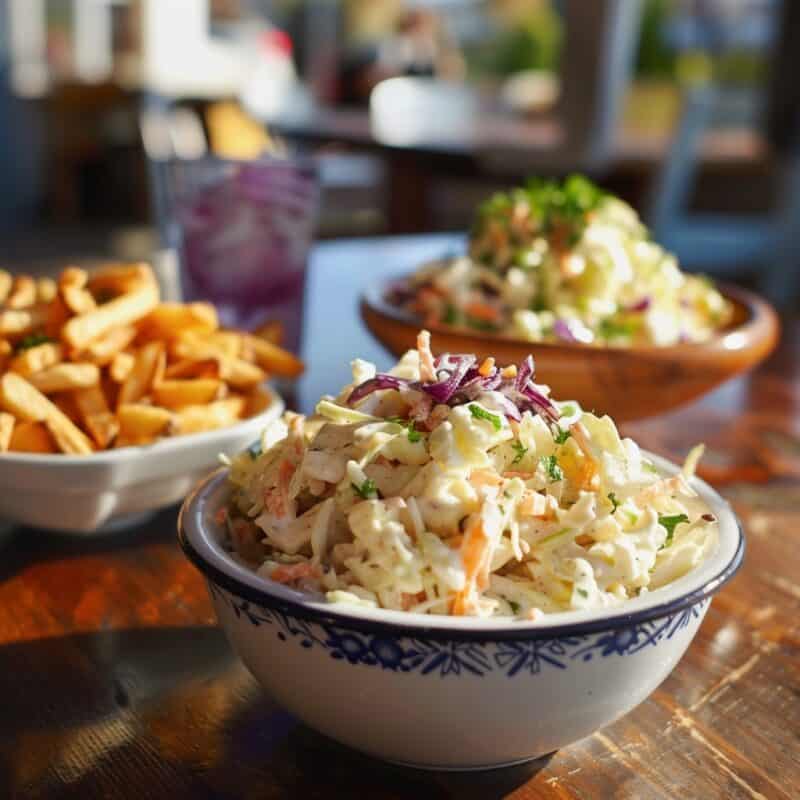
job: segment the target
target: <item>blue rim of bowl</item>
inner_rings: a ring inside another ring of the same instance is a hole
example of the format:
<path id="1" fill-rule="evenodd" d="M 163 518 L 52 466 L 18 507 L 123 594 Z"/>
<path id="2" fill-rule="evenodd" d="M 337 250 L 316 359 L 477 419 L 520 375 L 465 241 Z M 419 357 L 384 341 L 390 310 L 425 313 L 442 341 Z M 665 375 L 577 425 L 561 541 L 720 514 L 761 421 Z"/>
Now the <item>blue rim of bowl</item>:
<path id="1" fill-rule="evenodd" d="M 718 573 L 695 589 L 663 603 L 633 612 L 617 614 L 581 622 L 515 628 L 515 621 L 509 621 L 508 627 L 493 629 L 448 628 L 442 626 L 430 627 L 370 619 L 349 614 L 330 611 L 298 601 L 278 597 L 268 591 L 257 589 L 236 579 L 205 559 L 192 543 L 186 529 L 186 519 L 190 510 L 210 488 L 226 477 L 226 470 L 218 470 L 198 485 L 187 498 L 180 511 L 178 522 L 178 539 L 184 554 L 208 580 L 242 599 L 288 616 L 321 625 L 355 630 L 389 637 L 444 641 L 493 641 L 514 640 L 537 641 L 581 636 L 611 630 L 621 630 L 673 615 L 692 607 L 714 594 L 736 574 L 744 560 L 745 538 L 740 519 L 731 512 L 737 526 L 738 540 L 734 554 Z M 207 532 L 201 530 L 200 534 L 207 539 Z"/>

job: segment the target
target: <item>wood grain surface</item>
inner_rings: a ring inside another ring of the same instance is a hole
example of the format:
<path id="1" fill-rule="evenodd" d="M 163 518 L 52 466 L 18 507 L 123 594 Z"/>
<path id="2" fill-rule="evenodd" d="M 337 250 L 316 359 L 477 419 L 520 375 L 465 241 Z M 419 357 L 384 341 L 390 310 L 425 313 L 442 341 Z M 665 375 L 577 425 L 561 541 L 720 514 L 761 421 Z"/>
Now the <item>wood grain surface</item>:
<path id="1" fill-rule="evenodd" d="M 655 451 L 677 458 L 698 439 L 709 443 L 706 474 L 733 503 L 746 528 L 748 549 L 742 571 L 715 599 L 692 646 L 673 673 L 647 701 L 617 723 L 549 757 L 523 766 L 480 773 L 428 773 L 390 766 L 337 745 L 296 722 L 265 695 L 231 653 L 215 623 L 203 580 L 177 550 L 174 510 L 167 510 L 138 529 L 97 540 L 68 539 L 30 529 L 7 532 L 0 542 L 0 798 L 171 798 L 468 798 L 693 798 L 792 799 L 800 797 L 800 336 L 800 323 L 788 322 L 779 351 L 754 374 L 726 385 L 708 398 L 676 414 L 628 427 L 627 432 Z M 340 276 L 341 260 L 354 252 L 329 245 L 315 260 L 310 305 Z M 353 315 L 352 328 L 324 347 L 312 336 L 307 342 L 312 365 L 328 358 L 330 349 L 364 333 Z M 317 318 L 307 334 L 333 323 Z M 356 301 L 354 291 L 335 312 Z M 358 250 L 366 264 L 375 254 Z"/>

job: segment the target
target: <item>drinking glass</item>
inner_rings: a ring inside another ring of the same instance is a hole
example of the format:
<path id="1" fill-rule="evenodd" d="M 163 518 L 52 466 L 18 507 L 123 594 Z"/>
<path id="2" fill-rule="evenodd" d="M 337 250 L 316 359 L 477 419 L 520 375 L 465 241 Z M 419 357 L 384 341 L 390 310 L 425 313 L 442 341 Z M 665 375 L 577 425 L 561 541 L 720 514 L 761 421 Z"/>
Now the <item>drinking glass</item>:
<path id="1" fill-rule="evenodd" d="M 180 254 L 182 291 L 185 300 L 208 300 L 216 306 L 223 325 L 251 329 L 269 321 L 280 321 L 284 330 L 284 346 L 298 353 L 300 347 L 305 276 L 318 203 L 318 185 L 316 168 L 310 160 L 296 157 L 265 156 L 254 161 L 235 161 L 210 157 L 169 162 L 167 166 L 168 199 L 171 237 Z"/>

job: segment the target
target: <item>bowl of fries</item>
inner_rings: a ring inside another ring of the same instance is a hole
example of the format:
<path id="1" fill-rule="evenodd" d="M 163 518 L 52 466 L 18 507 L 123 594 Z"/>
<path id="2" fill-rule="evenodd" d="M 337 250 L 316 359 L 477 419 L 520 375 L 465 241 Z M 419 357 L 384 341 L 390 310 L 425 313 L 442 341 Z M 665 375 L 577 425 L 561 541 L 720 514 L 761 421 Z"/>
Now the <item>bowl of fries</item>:
<path id="1" fill-rule="evenodd" d="M 197 479 L 215 467 L 221 454 L 237 452 L 257 438 L 264 427 L 283 412 L 283 402 L 266 383 L 271 376 L 297 378 L 304 364 L 276 343 L 273 328 L 254 333 L 221 329 L 214 307 L 207 303 L 162 303 L 153 271 L 145 264 L 114 264 L 90 271 L 68 266 L 56 280 L 0 272 L 0 486 L 0 518 L 14 523 L 60 531 L 91 533 L 120 527 L 138 520 L 142 514 L 179 502 Z"/>

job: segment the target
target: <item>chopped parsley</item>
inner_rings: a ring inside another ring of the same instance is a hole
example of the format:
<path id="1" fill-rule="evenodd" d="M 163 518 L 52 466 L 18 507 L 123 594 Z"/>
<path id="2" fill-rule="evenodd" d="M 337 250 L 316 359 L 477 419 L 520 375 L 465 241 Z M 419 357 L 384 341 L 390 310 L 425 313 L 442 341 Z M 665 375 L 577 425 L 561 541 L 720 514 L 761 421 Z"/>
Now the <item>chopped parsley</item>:
<path id="1" fill-rule="evenodd" d="M 642 467 L 644 470 L 654 474 L 659 474 L 658 470 L 655 465 L 648 461 L 642 461 Z"/>
<path id="2" fill-rule="evenodd" d="M 395 416 L 387 418 L 387 422 L 390 422 L 398 424 L 407 429 L 407 437 L 410 443 L 417 443 L 422 437 L 421 432 L 416 429 L 414 420 L 410 420 L 410 421 L 400 417 Z"/>
<path id="3" fill-rule="evenodd" d="M 468 406 L 473 418 L 490 421 L 496 431 L 500 431 L 502 427 L 502 421 L 499 415 L 491 413 L 484 409 L 480 406 L 475 404 L 471 404 Z"/>
<path id="4" fill-rule="evenodd" d="M 512 447 L 516 454 L 514 458 L 511 463 L 513 464 L 517 464 L 521 462 L 528 450 L 520 441 L 512 441 Z"/>
<path id="5" fill-rule="evenodd" d="M 670 515 L 658 515 L 658 523 L 663 526 L 667 531 L 667 536 L 661 549 L 668 547 L 672 544 L 675 529 L 678 524 L 690 522 L 687 514 L 681 513 L 682 514 Z"/>
<path id="6" fill-rule="evenodd" d="M 540 460 L 543 467 L 551 482 L 555 482 L 563 480 L 564 476 L 561 468 L 558 463 L 557 459 L 555 455 L 548 456 L 543 456 Z"/>
<path id="7" fill-rule="evenodd" d="M 601 337 L 605 339 L 626 338 L 632 337 L 636 331 L 636 327 L 633 322 L 617 320 L 610 318 L 606 318 L 601 321 L 598 332 Z"/>
<path id="8" fill-rule="evenodd" d="M 42 333 L 38 333 L 29 335 L 22 339 L 18 344 L 16 348 L 16 352 L 21 352 L 46 343 L 51 343 L 57 340 Z"/>
<path id="9" fill-rule="evenodd" d="M 520 605 L 517 602 L 509 600 L 508 602 L 511 609 L 514 614 L 518 614 L 520 609 Z"/>
<path id="10" fill-rule="evenodd" d="M 449 325 L 457 325 L 460 321 L 460 315 L 456 307 L 451 302 L 446 305 L 442 320 L 443 323 Z"/>
<path id="11" fill-rule="evenodd" d="M 613 507 L 611 514 L 615 513 L 620 504 L 614 492 L 609 492 L 607 496 Z"/>
<path id="12" fill-rule="evenodd" d="M 378 498 L 378 493 L 377 488 L 373 480 L 367 478 L 360 486 L 354 483 L 350 484 L 357 494 L 363 499 L 374 499 Z"/>
<path id="13" fill-rule="evenodd" d="M 558 433 L 554 435 L 554 440 L 557 444 L 562 445 L 570 438 L 571 434 L 570 430 L 559 429 Z"/>
<path id="14" fill-rule="evenodd" d="M 584 599 L 588 598 L 588 591 L 586 590 L 581 588 L 577 588 L 576 590 L 578 594 L 582 596 Z"/>

